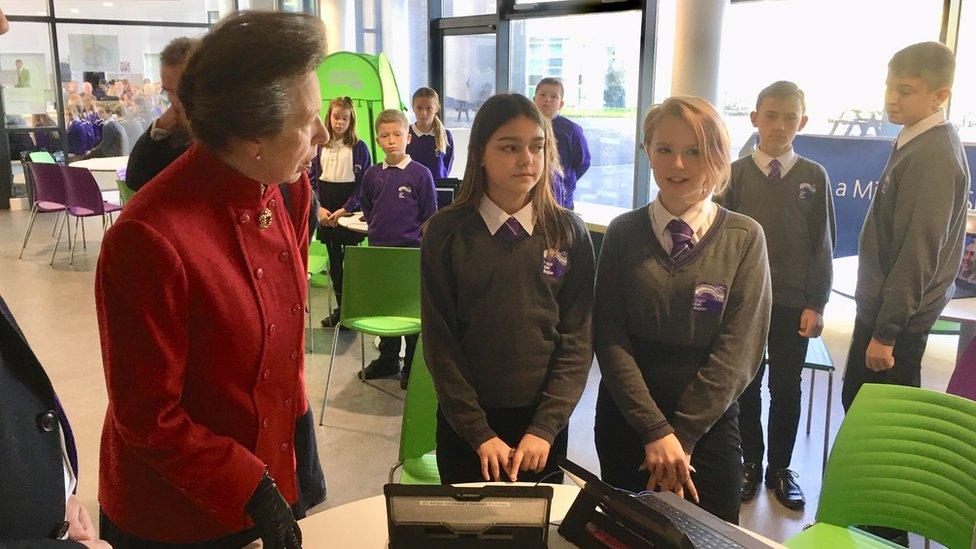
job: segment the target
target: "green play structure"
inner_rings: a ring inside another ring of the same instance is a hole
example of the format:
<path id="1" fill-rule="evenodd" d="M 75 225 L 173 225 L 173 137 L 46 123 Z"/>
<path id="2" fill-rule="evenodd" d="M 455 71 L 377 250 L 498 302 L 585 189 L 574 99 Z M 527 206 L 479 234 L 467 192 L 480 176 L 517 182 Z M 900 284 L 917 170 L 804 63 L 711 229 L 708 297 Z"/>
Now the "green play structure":
<path id="1" fill-rule="evenodd" d="M 374 129 L 374 119 L 383 109 L 394 109 L 405 110 L 388 57 L 385 53 L 371 55 L 342 51 L 327 56 L 317 71 L 323 99 L 321 114 L 323 120 L 327 113 L 329 101 L 335 97 L 346 96 L 350 97 L 355 105 L 356 115 L 356 133 L 369 146 L 373 163 L 380 163 L 385 156 L 381 148 L 376 145 Z"/>

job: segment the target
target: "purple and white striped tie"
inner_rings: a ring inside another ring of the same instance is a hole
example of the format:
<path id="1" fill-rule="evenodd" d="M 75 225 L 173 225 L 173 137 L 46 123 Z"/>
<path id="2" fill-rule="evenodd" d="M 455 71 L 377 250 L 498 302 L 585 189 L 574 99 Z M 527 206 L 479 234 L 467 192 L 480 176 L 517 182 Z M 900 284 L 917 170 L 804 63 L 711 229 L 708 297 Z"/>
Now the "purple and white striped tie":
<path id="1" fill-rule="evenodd" d="M 675 259 L 683 252 L 693 247 L 692 240 L 693 231 L 687 223 L 677 218 L 670 221 L 667 225 L 667 229 L 670 231 L 672 239 L 672 245 L 670 253 L 670 258 Z"/>
<path id="2" fill-rule="evenodd" d="M 529 235 L 515 217 L 509 217 L 496 234 L 508 243 L 513 245 Z"/>
<path id="3" fill-rule="evenodd" d="M 781 173 L 782 166 L 778 159 L 772 159 L 768 165 L 769 170 L 768 177 L 769 181 L 773 183 L 778 183 L 781 179 L 782 174 Z"/>

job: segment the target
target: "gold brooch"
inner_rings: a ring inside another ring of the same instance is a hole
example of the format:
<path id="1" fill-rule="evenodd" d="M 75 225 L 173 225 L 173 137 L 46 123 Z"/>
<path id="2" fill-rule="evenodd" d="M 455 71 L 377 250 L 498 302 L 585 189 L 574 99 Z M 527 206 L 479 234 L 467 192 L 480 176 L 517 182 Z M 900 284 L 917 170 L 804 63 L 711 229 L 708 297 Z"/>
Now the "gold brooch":
<path id="1" fill-rule="evenodd" d="M 273 217 L 272 211 L 270 209 L 266 208 L 259 213 L 258 222 L 260 229 L 266 229 L 270 227 Z"/>

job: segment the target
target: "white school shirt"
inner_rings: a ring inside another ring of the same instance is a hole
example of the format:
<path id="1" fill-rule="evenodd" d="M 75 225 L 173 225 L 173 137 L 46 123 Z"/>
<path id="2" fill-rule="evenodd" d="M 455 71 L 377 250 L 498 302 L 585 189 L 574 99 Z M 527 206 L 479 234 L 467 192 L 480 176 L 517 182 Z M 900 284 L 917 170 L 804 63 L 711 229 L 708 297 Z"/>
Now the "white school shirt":
<path id="1" fill-rule="evenodd" d="M 353 168 L 353 154 L 352 147 L 346 145 L 340 140 L 335 140 L 323 146 L 320 156 L 321 171 L 320 178 L 323 182 L 338 183 L 345 183 L 355 181 L 355 174 Z"/>
<path id="2" fill-rule="evenodd" d="M 648 206 L 648 210 L 654 233 L 664 250 L 670 253 L 673 245 L 670 231 L 666 226 L 674 219 L 681 219 L 690 226 L 693 232 L 692 239 L 692 245 L 697 244 L 712 225 L 717 217 L 718 209 L 712 201 L 712 194 L 690 208 L 680 216 L 674 216 L 661 204 L 659 196 Z"/>
<path id="3" fill-rule="evenodd" d="M 787 174 L 797 162 L 798 158 L 794 150 L 791 146 L 787 152 L 774 159 L 780 161 L 781 169 L 781 178 L 785 178 Z M 751 155 L 753 160 L 759 169 L 768 177 L 770 170 L 769 165 L 774 158 L 770 155 L 764 152 L 757 147 Z"/>
<path id="4" fill-rule="evenodd" d="M 904 127 L 899 134 L 896 142 L 897 148 L 901 148 L 913 139 L 917 137 L 926 131 L 934 127 L 946 122 L 946 112 L 941 108 L 929 116 L 910 126 Z"/>
<path id="5" fill-rule="evenodd" d="M 495 235 L 510 217 L 514 217 L 530 237 L 533 232 L 535 217 L 533 207 L 531 201 L 521 209 L 513 214 L 509 214 L 499 207 L 486 195 L 479 205 L 479 212 L 485 222 L 490 234 Z"/>
<path id="6" fill-rule="evenodd" d="M 415 122 L 411 127 L 415 135 L 419 137 L 424 136 L 429 136 L 436 137 L 433 124 L 430 130 L 426 132 L 421 131 Z"/>
<path id="7" fill-rule="evenodd" d="M 406 168 L 407 166 L 412 160 L 408 153 L 401 162 L 397 164 L 393 165 L 388 164 L 385 159 L 382 164 L 383 169 L 386 169 L 390 167 L 394 167 L 402 170 Z"/>

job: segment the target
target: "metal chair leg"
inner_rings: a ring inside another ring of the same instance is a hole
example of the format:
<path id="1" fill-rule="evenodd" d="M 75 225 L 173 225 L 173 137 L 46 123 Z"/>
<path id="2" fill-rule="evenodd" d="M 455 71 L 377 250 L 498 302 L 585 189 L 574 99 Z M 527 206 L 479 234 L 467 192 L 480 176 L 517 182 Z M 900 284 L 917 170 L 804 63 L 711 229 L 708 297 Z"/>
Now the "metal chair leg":
<path id="1" fill-rule="evenodd" d="M 66 213 L 61 219 L 56 241 L 50 260 L 49 265 L 53 267 L 53 264 L 63 230 L 65 225 L 69 225 L 69 236 L 68 241 L 70 247 L 70 223 L 68 223 L 68 214 Z"/>
<path id="2" fill-rule="evenodd" d="M 826 404 L 825 418 L 823 454 L 822 471 L 822 476 L 825 472 L 825 468 L 828 457 L 829 451 L 830 423 L 831 415 L 832 393 L 833 369 L 828 372 L 828 380 Z"/>
<path id="3" fill-rule="evenodd" d="M 76 248 L 76 241 L 78 234 L 78 223 L 81 222 L 82 224 L 82 232 L 84 227 L 82 218 L 76 216 L 76 223 L 74 236 L 74 240 L 72 243 L 70 250 L 69 265 L 73 265 L 73 258 L 74 252 Z M 83 243 L 84 241 L 84 235 L 83 237 Z"/>
<path id="4" fill-rule="evenodd" d="M 312 300 L 311 291 L 312 287 L 309 279 L 308 285 L 307 308 L 308 332 L 310 354 L 314 354 L 314 336 L 312 320 Z"/>
<path id="5" fill-rule="evenodd" d="M 811 426 L 812 408 L 815 383 L 816 369 L 810 369 L 810 385 L 808 403 L 807 421 L 806 428 L 806 435 L 809 436 L 811 430 Z"/>
<path id="6" fill-rule="evenodd" d="M 79 219 L 81 222 L 81 228 L 83 240 L 83 249 L 87 250 L 86 241 L 86 240 L 84 218 L 80 217 L 76 219 Z"/>
<path id="7" fill-rule="evenodd" d="M 18 259 L 22 259 L 23 253 L 27 243 L 35 221 L 37 216 L 38 208 L 35 204 L 31 209 L 31 213 L 29 219 L 28 227 L 27 227 Z"/>
<path id="8" fill-rule="evenodd" d="M 327 374 L 324 398 L 320 416 L 319 426 L 323 426 L 326 408 L 329 392 L 334 362 L 336 357 L 338 337 L 339 335 L 339 327 L 338 323 L 334 329 L 332 348 L 331 357 Z"/>
<path id="9" fill-rule="evenodd" d="M 365 377 L 365 334 L 362 332 L 360 332 L 361 338 L 361 376 L 360 378 L 363 383 L 366 383 L 367 381 Z"/>
<path id="10" fill-rule="evenodd" d="M 58 211 L 57 213 L 56 211 L 56 216 L 53 224 L 51 236 L 53 238 L 55 235 L 57 231 L 59 222 L 61 215 L 62 211 Z"/>

